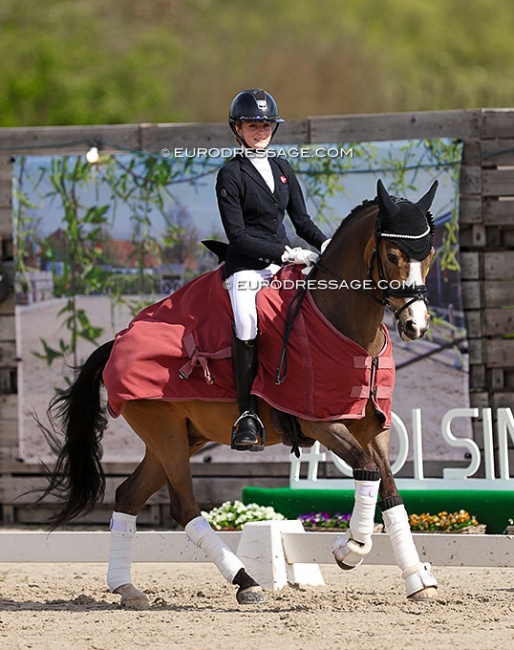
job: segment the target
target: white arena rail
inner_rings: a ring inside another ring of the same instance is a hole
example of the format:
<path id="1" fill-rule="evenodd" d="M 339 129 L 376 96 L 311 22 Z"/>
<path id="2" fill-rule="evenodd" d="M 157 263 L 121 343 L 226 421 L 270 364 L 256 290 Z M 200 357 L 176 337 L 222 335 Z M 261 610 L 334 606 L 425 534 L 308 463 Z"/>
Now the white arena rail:
<path id="1" fill-rule="evenodd" d="M 339 533 L 327 532 L 305 532 L 299 521 L 274 521 L 247 524 L 242 532 L 220 532 L 221 537 L 245 564 L 250 574 L 264 587 L 278 589 L 289 583 L 317 585 L 324 584 L 318 564 L 332 564 L 334 560 L 331 550 L 332 543 Z M 102 563 L 108 561 L 110 532 L 82 532 L 0 531 L 0 563 L 28 562 L 47 563 L 53 562 Z M 433 566 L 472 567 L 514 567 L 514 536 L 505 535 L 417 534 L 415 540 L 421 560 L 430 562 Z M 151 531 L 136 533 L 132 556 L 132 562 L 207 562 L 204 554 L 187 539 L 184 532 Z M 388 536 L 379 532 L 373 535 L 373 551 L 365 558 L 364 565 L 395 565 Z"/>

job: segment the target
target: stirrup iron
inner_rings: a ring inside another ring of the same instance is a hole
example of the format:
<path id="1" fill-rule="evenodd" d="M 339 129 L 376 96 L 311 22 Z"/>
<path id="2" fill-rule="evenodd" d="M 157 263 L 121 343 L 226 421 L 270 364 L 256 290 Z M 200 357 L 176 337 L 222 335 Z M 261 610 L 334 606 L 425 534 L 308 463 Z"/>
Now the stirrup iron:
<path id="1" fill-rule="evenodd" d="M 238 417 L 233 426 L 231 440 L 231 449 L 243 451 L 253 451 L 255 452 L 264 450 L 265 444 L 265 436 L 266 436 L 264 424 L 258 415 L 252 411 L 245 411 Z M 237 428 L 240 421 L 247 417 L 251 417 L 256 421 L 258 428 L 257 438 L 260 438 L 260 443 L 248 446 L 237 444 L 236 440 L 237 436 Z"/>

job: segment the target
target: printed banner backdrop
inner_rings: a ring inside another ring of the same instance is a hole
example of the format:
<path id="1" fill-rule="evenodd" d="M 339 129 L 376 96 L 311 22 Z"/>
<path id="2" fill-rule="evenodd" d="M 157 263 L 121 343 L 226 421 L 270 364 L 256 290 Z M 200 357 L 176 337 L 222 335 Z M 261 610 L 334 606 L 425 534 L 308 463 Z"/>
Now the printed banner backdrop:
<path id="1" fill-rule="evenodd" d="M 174 159 L 138 152 L 102 157 L 94 166 L 81 157 L 22 157 L 15 162 L 13 191 L 17 256 L 17 313 L 21 364 L 20 383 L 20 456 L 28 460 L 49 457 L 50 451 L 34 421 L 33 411 L 42 417 L 55 391 L 66 386 L 73 374 L 72 368 L 85 359 L 97 345 L 113 337 L 145 305 L 169 293 L 197 275 L 215 267 L 216 262 L 199 241 L 208 238 L 225 239 L 217 208 L 214 187 L 217 170 L 227 160 L 220 155 L 227 150 L 199 156 L 187 149 Z M 275 153 L 287 156 L 303 186 L 310 214 L 329 235 L 349 212 L 364 200 L 375 198 L 377 178 L 381 178 L 391 194 L 417 200 L 437 177 L 440 185 L 432 210 L 436 220 L 437 254 L 428 279 L 432 324 L 430 335 L 424 341 L 409 343 L 401 342 L 388 316 L 398 373 L 392 408 L 412 435 L 411 409 L 421 408 L 424 459 L 463 460 L 463 451 L 447 446 L 440 433 L 441 418 L 449 409 L 469 406 L 466 345 L 458 259 L 458 183 L 462 144 L 448 139 L 433 140 L 286 146 L 275 145 Z M 121 419 L 112 422 L 103 442 L 106 460 L 139 460 L 143 446 Z M 289 451 L 278 446 L 244 460 L 286 459 Z M 457 419 L 452 430 L 458 436 L 471 437 L 471 422 Z M 209 453 L 213 458 L 241 462 L 239 453 L 224 449 Z M 392 435 L 392 458 L 397 450 L 396 435 Z"/>

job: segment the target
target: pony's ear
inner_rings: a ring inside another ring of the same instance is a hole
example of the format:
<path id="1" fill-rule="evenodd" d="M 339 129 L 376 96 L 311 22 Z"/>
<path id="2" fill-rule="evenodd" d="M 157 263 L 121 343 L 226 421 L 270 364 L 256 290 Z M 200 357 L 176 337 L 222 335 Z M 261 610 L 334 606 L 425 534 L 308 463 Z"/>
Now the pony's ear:
<path id="1" fill-rule="evenodd" d="M 391 215 L 395 215 L 399 211 L 399 207 L 392 199 L 385 188 L 381 180 L 378 178 L 377 185 L 377 193 L 379 209 L 387 214 Z"/>
<path id="2" fill-rule="evenodd" d="M 436 179 L 426 194 L 422 197 L 419 200 L 416 204 L 419 209 L 421 210 L 422 214 L 426 214 L 430 208 L 434 198 L 438 186 L 438 182 Z"/>

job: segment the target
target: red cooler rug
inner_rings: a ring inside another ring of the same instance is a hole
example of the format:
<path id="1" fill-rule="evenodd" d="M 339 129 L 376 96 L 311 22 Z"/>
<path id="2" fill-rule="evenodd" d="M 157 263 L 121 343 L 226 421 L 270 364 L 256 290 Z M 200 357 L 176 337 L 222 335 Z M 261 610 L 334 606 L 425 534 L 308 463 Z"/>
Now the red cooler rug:
<path id="1" fill-rule="evenodd" d="M 370 396 L 389 427 L 395 373 L 391 342 L 384 326 L 385 345 L 380 355 L 373 360 L 364 349 L 337 331 L 318 310 L 309 291 L 305 296 L 287 341 L 287 372 L 282 382 L 277 384 L 276 379 L 282 351 L 285 324 L 290 303 L 294 299 L 299 282 L 306 281 L 301 272 L 302 266 L 293 265 L 282 268 L 269 286 L 260 290 L 257 301 L 260 333 L 259 344 L 259 371 L 253 386 L 253 392 L 281 411 L 310 420 L 358 419 L 364 417 L 366 404 Z M 115 418 L 121 414 L 125 402 L 133 399 L 232 401 L 236 399 L 231 360 L 231 335 L 232 312 L 228 293 L 223 285 L 220 268 L 201 276 L 171 295 L 145 309 L 132 320 L 128 327 L 117 334 L 112 352 L 103 374 L 103 379 L 107 390 L 109 411 Z"/>

